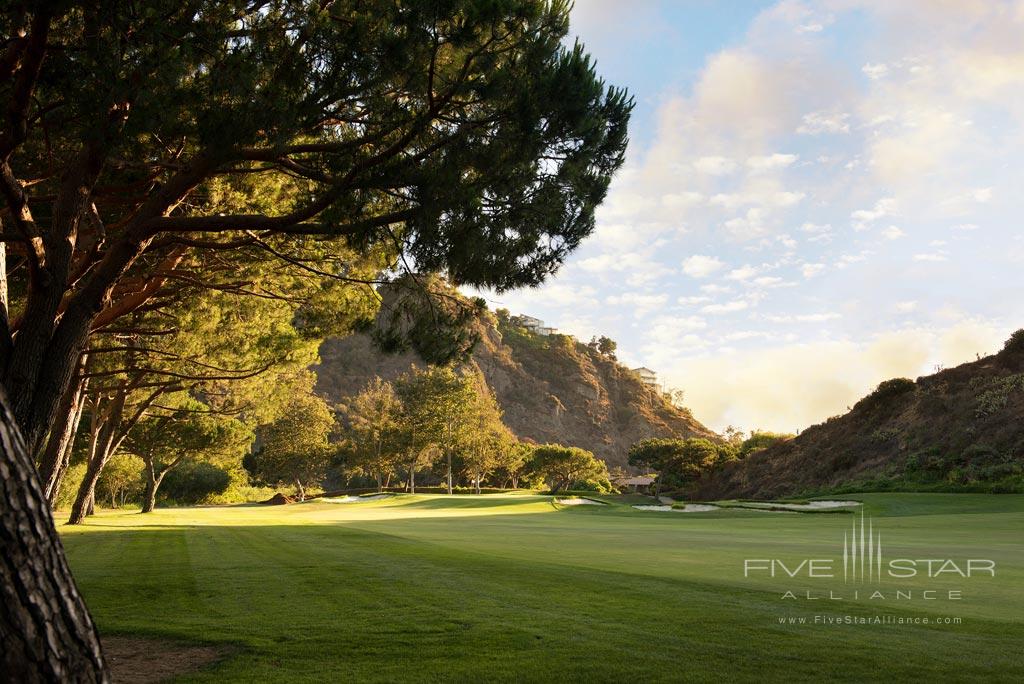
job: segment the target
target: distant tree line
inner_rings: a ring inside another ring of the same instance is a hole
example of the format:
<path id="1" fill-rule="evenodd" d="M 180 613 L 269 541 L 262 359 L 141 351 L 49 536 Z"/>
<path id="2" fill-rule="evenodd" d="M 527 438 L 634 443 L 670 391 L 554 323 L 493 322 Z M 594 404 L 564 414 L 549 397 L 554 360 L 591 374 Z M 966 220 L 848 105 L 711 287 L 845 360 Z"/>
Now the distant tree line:
<path id="1" fill-rule="evenodd" d="M 728 463 L 745 458 L 774 444 L 791 439 L 794 435 L 755 430 L 745 439 L 742 432 L 730 426 L 725 432 L 725 440 L 715 441 L 705 438 L 653 438 L 642 440 L 632 445 L 627 456 L 629 465 L 655 475 L 655 491 L 686 489 L 716 469 Z"/>
<path id="2" fill-rule="evenodd" d="M 378 490 L 397 486 L 415 494 L 417 482 L 440 483 L 449 494 L 462 485 L 479 493 L 483 487 L 544 488 L 556 491 L 572 488 L 611 491 L 606 465 L 587 450 L 559 445 L 534 445 L 519 441 L 502 421 L 502 412 L 492 392 L 478 375 L 439 365 L 423 369 L 413 368 L 392 383 L 375 377 L 362 391 L 339 406 L 341 443 L 331 466 L 347 486 L 368 478 Z"/>

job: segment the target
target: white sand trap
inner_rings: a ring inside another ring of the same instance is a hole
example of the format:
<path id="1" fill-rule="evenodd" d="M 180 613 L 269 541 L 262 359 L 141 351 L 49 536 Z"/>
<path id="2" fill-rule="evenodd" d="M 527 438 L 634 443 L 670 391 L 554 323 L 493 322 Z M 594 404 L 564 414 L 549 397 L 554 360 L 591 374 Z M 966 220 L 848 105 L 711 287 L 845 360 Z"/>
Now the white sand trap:
<path id="1" fill-rule="evenodd" d="M 861 502 L 855 501 L 822 500 L 821 500 L 819 501 L 812 501 L 807 504 L 807 507 L 813 509 L 825 509 L 849 507 L 862 505 Z"/>
<path id="2" fill-rule="evenodd" d="M 706 512 L 721 509 L 718 506 L 705 504 L 687 504 L 681 508 L 674 508 L 669 505 L 634 505 L 633 508 L 639 510 L 654 511 L 687 513 L 698 512 Z"/>
<path id="3" fill-rule="evenodd" d="M 562 505 L 566 505 L 570 506 L 575 505 L 607 505 L 603 502 L 597 501 L 580 497 L 573 497 L 575 498 L 559 499 L 554 499 L 555 503 Z"/>
<path id="4" fill-rule="evenodd" d="M 789 511 L 799 511 L 844 508 L 863 505 L 860 502 L 854 501 L 821 500 L 819 501 L 812 501 L 806 504 L 798 504 L 775 502 L 745 502 L 736 507 L 744 508 L 751 510 L 766 510 L 768 511 L 782 509 Z"/>
<path id="5" fill-rule="evenodd" d="M 376 494 L 369 496 L 349 496 L 330 498 L 332 497 L 322 497 L 320 501 L 331 503 L 353 503 L 377 500 L 391 497 L 391 494 Z"/>

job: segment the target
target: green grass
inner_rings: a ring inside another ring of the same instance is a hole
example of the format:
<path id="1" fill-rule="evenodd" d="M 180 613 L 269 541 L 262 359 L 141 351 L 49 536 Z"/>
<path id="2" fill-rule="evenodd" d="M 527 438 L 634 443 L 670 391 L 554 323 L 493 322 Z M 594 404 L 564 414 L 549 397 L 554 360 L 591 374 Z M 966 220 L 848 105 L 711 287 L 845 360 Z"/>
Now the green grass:
<path id="1" fill-rule="evenodd" d="M 949 680 L 1021 681 L 1024 677 L 1024 543 L 1024 495 L 867 494 L 858 496 L 886 543 L 887 557 L 993 558 L 999 565 L 996 579 L 911 581 L 900 588 L 963 588 L 962 601 L 869 602 L 781 600 L 782 591 L 835 588 L 835 580 L 744 579 L 743 558 L 817 558 L 837 555 L 853 516 L 814 516 L 732 509 L 700 514 L 640 512 L 610 497 L 608 506 L 555 507 L 547 496 L 398 496 L 380 502 L 172 509 L 145 516 L 127 512 L 101 513 L 83 527 L 62 529 L 73 569 L 101 631 L 234 646 L 229 658 L 185 681 L 784 681 Z M 779 618 L 816 615 L 960 616 L 960 625 L 822 626 L 779 624 Z"/>

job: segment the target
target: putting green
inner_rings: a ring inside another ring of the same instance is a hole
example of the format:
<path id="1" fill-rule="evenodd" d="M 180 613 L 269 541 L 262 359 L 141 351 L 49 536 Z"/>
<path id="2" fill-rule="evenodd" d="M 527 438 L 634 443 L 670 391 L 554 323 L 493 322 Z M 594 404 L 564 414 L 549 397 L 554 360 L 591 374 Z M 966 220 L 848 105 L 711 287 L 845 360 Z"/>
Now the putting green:
<path id="1" fill-rule="evenodd" d="M 968 559 L 992 560 L 997 572 L 962 577 L 949 567 L 931 578 L 921 562 L 915 578 L 842 581 L 844 537 L 860 524 L 860 514 L 812 514 L 729 509 L 689 514 L 632 510 L 635 497 L 600 506 L 553 506 L 550 497 L 525 495 L 401 496 L 367 502 L 167 509 L 144 516 L 133 512 L 103 512 L 79 528 L 62 528 L 72 567 L 102 632 L 232 645 L 232 656 L 186 681 L 574 681 L 757 681 L 918 679 L 1024 681 L 1024 495 L 867 494 L 842 497 L 862 500 L 872 540 L 879 535 L 884 559 L 952 559 L 962 572 Z M 806 577 L 806 559 L 831 560 L 834 578 Z M 876 618 L 882 624 L 842 624 Z M 777 576 L 759 569 L 766 560 Z"/>

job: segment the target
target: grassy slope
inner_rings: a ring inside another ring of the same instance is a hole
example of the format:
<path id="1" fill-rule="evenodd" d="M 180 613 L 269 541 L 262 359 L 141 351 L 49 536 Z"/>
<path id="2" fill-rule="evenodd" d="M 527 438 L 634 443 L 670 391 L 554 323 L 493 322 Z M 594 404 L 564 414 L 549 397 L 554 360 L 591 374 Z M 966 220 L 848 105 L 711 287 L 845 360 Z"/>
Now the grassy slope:
<path id="1" fill-rule="evenodd" d="M 743 579 L 742 558 L 772 556 L 785 559 L 836 554 L 851 517 L 729 511 L 702 514 L 642 513 L 620 505 L 555 511 L 545 496 L 402 497 L 388 502 L 164 510 L 145 518 L 133 513 L 104 513 L 79 529 L 63 530 L 76 577 L 102 630 L 238 645 L 236 655 L 195 679 L 203 681 L 587 680 L 708 680 L 843 680 L 924 677 L 1020 681 L 1023 677 L 1024 552 L 1019 537 L 1024 521 L 1024 496 L 865 494 L 867 509 L 890 542 L 886 551 L 914 557 L 996 558 L 999 577 L 971 581 L 960 604 L 918 601 L 885 614 L 960 615 L 965 624 L 954 626 L 817 627 L 778 625 L 779 616 L 815 613 L 875 615 L 877 608 L 839 601 L 781 602 L 779 587 L 799 589 L 818 585 Z"/>
<path id="2" fill-rule="evenodd" d="M 830 491 L 924 491 L 1024 492 L 1024 385 L 1024 344 L 1017 344 L 994 355 L 920 378 L 900 391 L 877 391 L 857 402 L 850 411 L 804 430 L 799 436 L 719 469 L 700 485 L 692 495 L 703 498 L 734 497 L 766 498 Z"/>

